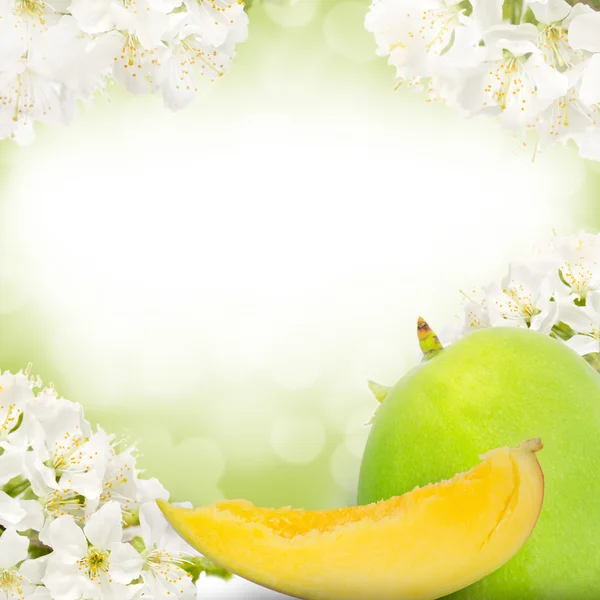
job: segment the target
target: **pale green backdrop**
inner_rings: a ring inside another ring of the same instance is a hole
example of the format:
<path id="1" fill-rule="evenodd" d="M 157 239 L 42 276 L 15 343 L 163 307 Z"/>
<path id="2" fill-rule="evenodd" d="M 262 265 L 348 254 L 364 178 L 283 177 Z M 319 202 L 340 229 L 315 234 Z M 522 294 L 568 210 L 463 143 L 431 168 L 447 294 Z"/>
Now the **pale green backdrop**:
<path id="1" fill-rule="evenodd" d="M 413 330 L 419 312 L 440 328 L 460 314 L 460 289 L 483 284 L 501 275 L 507 263 L 557 231 L 564 234 L 582 227 L 595 232 L 600 224 L 600 166 L 579 159 L 572 148 L 552 150 L 531 163 L 528 151 L 488 122 L 462 121 L 442 106 L 427 104 L 419 93 L 393 90 L 393 70 L 375 56 L 375 44 L 361 26 L 368 4 L 360 0 L 321 1 L 301 0 L 294 6 L 256 2 L 251 9 L 250 37 L 227 77 L 202 93 L 192 108 L 172 116 L 163 111 L 159 98 L 131 98 L 113 88 L 65 129 L 38 128 L 38 140 L 26 149 L 0 142 L 0 368 L 16 371 L 30 363 L 46 383 L 53 382 L 61 395 L 84 404 L 89 418 L 109 431 L 139 442 L 141 467 L 164 482 L 176 499 L 199 503 L 240 495 L 260 504 L 329 507 L 353 502 L 357 468 L 368 429 L 361 427 L 374 407 L 364 383 L 369 376 L 390 384 L 418 361 Z M 211 157 L 213 152 L 232 164 L 221 171 Z M 198 259 L 181 265 L 190 247 Z M 197 238 L 200 245 L 187 246 L 180 238 Z"/>

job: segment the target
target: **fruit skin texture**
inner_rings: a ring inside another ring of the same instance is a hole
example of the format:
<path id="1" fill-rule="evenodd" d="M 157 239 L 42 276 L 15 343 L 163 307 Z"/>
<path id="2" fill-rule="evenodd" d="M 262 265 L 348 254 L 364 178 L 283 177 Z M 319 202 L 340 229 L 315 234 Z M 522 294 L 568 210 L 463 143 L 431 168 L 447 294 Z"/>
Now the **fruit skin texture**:
<path id="1" fill-rule="evenodd" d="M 449 481 L 433 484 L 387 501 L 370 505 L 323 511 L 258 508 L 243 500 L 220 502 L 215 505 L 193 509 L 175 507 L 159 500 L 159 506 L 174 528 L 197 550 L 234 573 L 280 592 L 311 600 L 433 600 L 472 583 L 502 565 L 521 548 L 533 530 L 542 506 L 544 490 L 543 475 L 535 454 L 541 447 L 540 439 L 528 440 L 515 449 L 501 448 L 488 453 L 481 464 Z"/>
<path id="2" fill-rule="evenodd" d="M 600 377 L 577 355 L 562 343 L 532 331 L 509 328 L 494 328 L 474 332 L 443 351 L 439 356 L 413 370 L 395 386 L 380 407 L 367 443 L 360 471 L 358 502 L 364 504 L 403 493 L 417 485 L 446 478 L 464 469 L 482 450 L 537 435 L 543 439 L 545 447 L 540 459 L 546 482 L 544 509 L 533 535 L 516 557 L 489 577 L 452 596 L 454 600 L 584 600 L 600 598 Z"/>

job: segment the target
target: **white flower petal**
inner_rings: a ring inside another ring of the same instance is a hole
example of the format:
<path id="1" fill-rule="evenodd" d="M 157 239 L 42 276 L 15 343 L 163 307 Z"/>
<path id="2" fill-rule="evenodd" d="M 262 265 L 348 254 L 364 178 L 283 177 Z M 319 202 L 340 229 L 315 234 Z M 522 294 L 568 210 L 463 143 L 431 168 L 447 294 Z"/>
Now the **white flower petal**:
<path id="1" fill-rule="evenodd" d="M 37 586 L 33 592 L 27 595 L 27 600 L 57 600 L 53 599 L 48 589 L 42 586 Z"/>
<path id="2" fill-rule="evenodd" d="M 73 0 L 70 6 L 70 11 L 72 15 L 76 20 L 80 28 L 84 31 L 92 34 L 106 32 L 114 28 L 116 24 L 112 8 L 115 3 L 111 0 Z"/>
<path id="3" fill-rule="evenodd" d="M 490 327 L 491 325 L 488 312 L 481 304 L 468 299 L 464 306 L 465 319 L 463 329 L 463 335 L 469 332 L 480 329 Z"/>
<path id="4" fill-rule="evenodd" d="M 98 499 L 102 491 L 103 474 L 94 468 L 86 473 L 65 473 L 61 478 L 59 484 L 61 489 L 73 490 L 89 499 Z M 98 462 L 102 462 L 102 458 L 98 457 Z"/>
<path id="5" fill-rule="evenodd" d="M 113 580 L 122 584 L 128 584 L 132 581 L 140 576 L 142 567 L 144 563 L 142 556 L 129 544 L 118 543 L 111 548 L 109 572 Z"/>
<path id="6" fill-rule="evenodd" d="M 526 62 L 524 66 L 524 71 L 530 75 L 535 82 L 536 86 L 536 96 L 539 100 L 548 101 L 563 97 L 567 92 L 569 84 L 567 77 L 553 68 L 545 62 L 543 56 L 539 54 L 533 54 Z"/>
<path id="7" fill-rule="evenodd" d="M 36 500 L 20 500 L 10 497 L 4 492 L 0 491 L 0 525 L 7 527 L 12 527 L 20 532 L 25 531 L 30 529 L 38 531 L 41 529 L 44 523 L 44 514 L 41 504 Z"/>
<path id="8" fill-rule="evenodd" d="M 568 16 L 571 10 L 571 6 L 564 0 L 547 0 L 544 2 L 531 2 L 529 5 L 539 23 L 547 24 L 551 24 L 560 22 Z"/>
<path id="9" fill-rule="evenodd" d="M 66 515 L 58 518 L 53 521 L 39 533 L 39 539 L 45 544 L 53 549 L 52 556 L 59 560 L 62 564 L 69 565 L 74 565 L 84 556 L 88 548 L 88 543 L 84 533 L 71 516 Z"/>
<path id="10" fill-rule="evenodd" d="M 33 584 L 38 585 L 42 585 L 42 580 L 45 574 L 48 560 L 48 555 L 35 559 L 29 559 L 24 561 L 20 567 L 20 573 L 25 577 Z"/>
<path id="11" fill-rule="evenodd" d="M 0 489 L 0 522 L 4 527 L 8 527 L 16 525 L 26 517 L 26 512 L 17 499 L 13 498 Z"/>
<path id="12" fill-rule="evenodd" d="M 454 32 L 454 40 L 451 46 L 444 54 L 440 63 L 441 67 L 445 70 L 448 68 L 471 69 L 482 63 L 485 59 L 487 55 L 487 49 L 479 44 L 481 40 L 482 33 L 472 20 L 467 17 L 461 17 L 460 20 L 462 27 L 457 27 Z"/>
<path id="13" fill-rule="evenodd" d="M 172 12 L 175 8 L 179 8 L 182 4 L 184 0 L 146 0 L 147 5 L 151 10 L 161 12 L 167 14 Z"/>
<path id="14" fill-rule="evenodd" d="M 46 33 L 43 40 L 46 59 L 51 63 L 55 77 L 63 82 L 79 96 L 86 99 L 97 89 L 103 86 L 105 77 L 115 57 L 121 54 L 121 36 L 116 32 L 112 31 L 108 34 L 96 36 L 94 40 L 82 35 L 79 26 L 74 18 L 70 16 L 64 16 L 60 22 Z"/>
<path id="15" fill-rule="evenodd" d="M 579 95 L 581 99 L 585 104 L 592 105 L 596 104 L 600 102 L 600 54 L 595 54 L 584 64 L 584 73 Z"/>
<path id="16" fill-rule="evenodd" d="M 499 52 L 498 59 L 502 56 L 502 50 L 507 50 L 515 56 L 522 56 L 529 53 L 538 53 L 540 52 L 537 46 L 538 34 L 537 29 L 531 24 L 528 23 L 519 25 L 504 24 L 493 27 L 487 30 L 483 37 L 484 42 L 489 46 L 494 48 Z"/>
<path id="17" fill-rule="evenodd" d="M 48 561 L 46 572 L 41 580 L 51 593 L 53 600 L 78 600 L 81 598 L 90 598 L 95 591 L 95 586 L 82 573 L 78 564 L 68 565 L 63 563 L 52 553 Z"/>
<path id="18" fill-rule="evenodd" d="M 533 316 L 530 324 L 530 328 L 545 334 L 549 334 L 553 326 L 559 321 L 559 306 L 557 302 L 547 300 L 544 302 L 539 304 L 538 308 L 542 311 L 538 314 Z"/>
<path id="19" fill-rule="evenodd" d="M 598 316 L 598 322 L 600 326 L 600 291 L 592 291 L 587 294 L 586 300 L 586 304 L 590 313 L 594 314 Z"/>
<path id="20" fill-rule="evenodd" d="M 481 30 L 486 30 L 502 23 L 502 12 L 503 0 L 471 0 L 472 10 L 471 17 Z"/>
<path id="21" fill-rule="evenodd" d="M 591 333 L 594 328 L 594 322 L 588 311 L 585 307 L 580 307 L 569 301 L 565 301 L 560 304 L 560 320 L 569 326 L 577 333 Z"/>
<path id="22" fill-rule="evenodd" d="M 27 558 L 29 543 L 29 539 L 25 536 L 19 535 L 14 528 L 9 528 L 4 531 L 0 537 L 0 569 L 8 569 Z"/>
<path id="23" fill-rule="evenodd" d="M 207 46 L 218 47 L 224 43 L 227 37 L 228 29 L 226 22 L 221 16 L 221 11 L 214 10 L 207 2 L 201 2 L 199 3 L 193 0 L 186 3 L 194 21 L 202 33 L 201 38 L 203 44 Z"/>
<path id="24" fill-rule="evenodd" d="M 578 3 L 574 4 L 569 15 L 563 20 L 562 26 L 568 31 L 570 25 L 575 18 L 581 15 L 587 15 L 595 11 L 589 6 L 582 3 Z"/>
<path id="25" fill-rule="evenodd" d="M 4 453 L 0 457 L 0 487 L 12 479 L 23 473 L 23 452 L 16 448 L 12 447 L 10 449 L 4 448 Z"/>
<path id="26" fill-rule="evenodd" d="M 395 0 L 381 0 L 372 4 L 365 20 L 365 27 L 374 33 L 378 48 L 378 54 L 389 57 L 389 63 L 395 66 L 398 78 L 423 77 L 430 76 L 437 72 L 440 55 L 451 44 L 454 30 L 461 27 L 461 12 L 454 6 L 450 6 L 443 2 L 433 0 L 402 2 Z M 207 47 L 215 46 L 223 52 L 229 38 L 229 26 L 227 17 L 216 3 L 214 9 L 209 9 L 209 3 L 198 4 L 192 0 L 186 1 L 195 22 L 201 29 L 200 42 Z M 234 3 L 230 6 L 239 12 L 240 7 Z M 241 27 L 240 33 L 244 32 L 246 27 Z"/>
<path id="27" fill-rule="evenodd" d="M 0 387 L 2 388 L 0 392 L 0 406 L 5 407 L 9 405 L 14 405 L 17 407 L 23 407 L 25 403 L 30 402 L 34 397 L 30 382 L 25 375 L 21 373 L 13 374 L 7 371 L 0 375 Z"/>
<path id="28" fill-rule="evenodd" d="M 168 501 L 169 497 L 169 493 L 160 482 L 155 478 L 151 478 L 147 479 L 137 479 L 137 500 L 142 503 L 146 502 L 153 501 L 159 498 Z"/>
<path id="29" fill-rule="evenodd" d="M 22 507 L 25 511 L 25 516 L 17 525 L 18 531 L 25 531 L 29 529 L 36 531 L 40 531 L 44 524 L 44 512 L 40 503 L 36 500 L 24 500 L 20 501 Z"/>
<path id="30" fill-rule="evenodd" d="M 92 600 L 129 600 L 134 596 L 135 592 L 130 587 L 116 582 L 106 573 L 99 574 L 99 581 L 94 581 L 93 591 L 89 598 Z"/>
<path id="31" fill-rule="evenodd" d="M 570 45 L 576 49 L 586 50 L 592 52 L 600 52 L 600 13 L 591 10 L 591 12 L 582 14 L 574 18 L 571 23 L 568 30 L 569 40 Z"/>
<path id="32" fill-rule="evenodd" d="M 176 535 L 164 516 L 158 507 L 155 502 L 149 502 L 142 505 L 139 513 L 141 532 L 142 537 L 147 547 L 152 547 L 156 546 L 161 547 L 165 546 L 169 536 Z"/>
<path id="33" fill-rule="evenodd" d="M 600 343 L 592 337 L 581 335 L 575 335 L 564 343 L 568 346 L 582 356 L 599 351 L 600 349 Z"/>
<path id="34" fill-rule="evenodd" d="M 9 22 L 7 23 L 0 23 L 0 71 L 8 70 L 12 69 L 19 60 L 27 48 L 26 43 L 12 24 Z"/>
<path id="35" fill-rule="evenodd" d="M 147 50 L 154 50 L 163 46 L 162 39 L 169 23 L 166 13 L 149 10 L 140 11 L 136 16 L 136 34 L 140 44 Z"/>
<path id="36" fill-rule="evenodd" d="M 195 73 L 189 69 L 189 60 L 187 56 L 174 55 L 163 62 L 158 73 L 158 84 L 161 90 L 166 107 L 172 110 L 179 110 L 187 106 L 194 98 L 196 93 L 196 89 L 193 77 Z"/>
<path id="37" fill-rule="evenodd" d="M 122 539 L 122 511 L 120 505 L 115 502 L 108 502 L 90 517 L 84 528 L 85 534 L 92 545 L 102 549 L 108 549 L 115 544 L 121 543 Z"/>
<path id="38" fill-rule="evenodd" d="M 133 67 L 130 63 L 129 57 L 124 54 L 118 56 L 113 66 L 113 76 L 119 85 L 134 94 L 146 94 L 152 92 L 152 87 L 149 80 L 153 80 L 154 75 L 156 71 L 156 55 L 152 52 L 146 52 L 143 57 L 139 51 L 133 58 Z"/>
<path id="39" fill-rule="evenodd" d="M 23 464 L 24 474 L 31 483 L 32 489 L 37 496 L 43 497 L 51 490 L 55 490 L 60 489 L 56 479 L 55 471 L 44 464 L 42 459 L 34 452 L 27 452 L 24 457 Z"/>
<path id="40" fill-rule="evenodd" d="M 143 574 L 143 579 L 153 600 L 169 600 L 175 598 L 182 600 L 196 600 L 196 587 L 189 575 L 180 569 L 174 566 L 166 573 L 155 573 L 144 570 Z M 206 590 L 203 589 L 202 598 L 207 598 Z"/>

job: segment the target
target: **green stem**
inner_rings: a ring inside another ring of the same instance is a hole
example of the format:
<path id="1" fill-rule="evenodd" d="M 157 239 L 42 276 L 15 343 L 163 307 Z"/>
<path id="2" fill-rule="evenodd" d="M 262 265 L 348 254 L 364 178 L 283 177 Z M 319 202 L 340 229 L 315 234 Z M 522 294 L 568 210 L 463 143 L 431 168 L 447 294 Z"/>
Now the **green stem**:
<path id="1" fill-rule="evenodd" d="M 426 321 L 420 316 L 417 321 L 417 331 L 420 348 L 423 354 L 423 360 L 427 361 L 433 358 L 442 352 L 444 348 L 435 332 L 430 327 Z"/>
<path id="2" fill-rule="evenodd" d="M 30 488 L 31 484 L 28 480 L 19 476 L 7 482 L 2 489 L 5 493 L 14 498 L 18 496 Z"/>
<path id="3" fill-rule="evenodd" d="M 523 10 L 523 0 L 509 0 L 504 2 L 503 9 L 503 18 L 509 20 L 511 24 L 517 25 L 521 23 Z"/>
<path id="4" fill-rule="evenodd" d="M 553 326 L 552 331 L 555 337 L 565 341 L 569 339 L 574 336 L 576 332 L 570 327 L 566 324 L 561 321 Z"/>
<path id="5" fill-rule="evenodd" d="M 513 0 L 512 7 L 512 23 L 516 25 L 520 24 L 523 10 L 523 0 Z"/>

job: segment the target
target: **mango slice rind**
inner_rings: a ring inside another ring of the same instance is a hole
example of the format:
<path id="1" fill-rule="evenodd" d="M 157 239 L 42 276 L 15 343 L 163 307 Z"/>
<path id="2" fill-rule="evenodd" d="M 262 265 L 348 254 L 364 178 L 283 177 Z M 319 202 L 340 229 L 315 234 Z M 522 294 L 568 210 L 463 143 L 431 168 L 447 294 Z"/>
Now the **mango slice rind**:
<path id="1" fill-rule="evenodd" d="M 158 501 L 166 517 L 186 541 L 217 563 L 243 577 L 287 594 L 310 600 L 376 600 L 433 600 L 463 588 L 502 566 L 522 547 L 534 528 L 543 502 L 543 474 L 534 453 L 542 446 L 539 441 L 525 441 L 518 449 L 502 448 L 487 453 L 482 463 L 450 480 L 416 489 L 402 496 L 370 505 L 325 511 L 257 508 L 247 501 L 227 501 L 196 509 L 183 509 Z"/>

